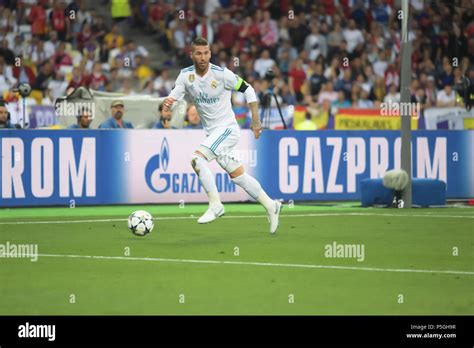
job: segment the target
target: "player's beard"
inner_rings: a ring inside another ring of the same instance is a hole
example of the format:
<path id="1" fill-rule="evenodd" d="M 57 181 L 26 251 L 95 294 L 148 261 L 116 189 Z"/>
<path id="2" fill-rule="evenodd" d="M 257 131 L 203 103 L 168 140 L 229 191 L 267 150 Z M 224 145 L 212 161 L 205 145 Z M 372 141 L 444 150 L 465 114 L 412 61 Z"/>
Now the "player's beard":
<path id="1" fill-rule="evenodd" d="M 206 71 L 209 65 L 209 62 L 197 62 L 196 64 L 195 62 L 195 67 L 198 73 L 202 73 Z"/>

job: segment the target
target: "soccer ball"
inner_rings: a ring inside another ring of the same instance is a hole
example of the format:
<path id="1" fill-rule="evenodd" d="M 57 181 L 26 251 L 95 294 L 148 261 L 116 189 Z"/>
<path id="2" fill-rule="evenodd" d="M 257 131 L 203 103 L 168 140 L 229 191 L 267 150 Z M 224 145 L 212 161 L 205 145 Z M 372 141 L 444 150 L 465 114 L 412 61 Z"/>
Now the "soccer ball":
<path id="1" fill-rule="evenodd" d="M 138 236 L 144 236 L 152 231 L 154 226 L 153 218 L 151 214 L 143 210 L 139 210 L 134 212 L 129 216 L 128 221 L 128 227 L 130 231 L 134 234 Z"/>

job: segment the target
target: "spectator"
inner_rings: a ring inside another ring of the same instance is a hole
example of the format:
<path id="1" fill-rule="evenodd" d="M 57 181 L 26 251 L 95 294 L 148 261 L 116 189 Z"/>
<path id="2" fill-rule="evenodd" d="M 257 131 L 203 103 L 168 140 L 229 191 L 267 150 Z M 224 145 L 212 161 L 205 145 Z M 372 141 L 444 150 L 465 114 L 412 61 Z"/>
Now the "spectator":
<path id="1" fill-rule="evenodd" d="M 114 100 L 111 105 L 111 112 L 112 116 L 108 119 L 99 125 L 99 129 L 133 129 L 132 123 L 127 121 L 123 120 L 124 112 L 124 104 L 122 100 Z"/>
<path id="2" fill-rule="evenodd" d="M 131 11 L 130 7 L 129 0 L 110 0 L 112 1 L 111 6 L 111 15 L 114 22 L 119 22 L 124 20 L 131 16 Z"/>
<path id="3" fill-rule="evenodd" d="M 10 120 L 9 113 L 7 109 L 6 104 L 2 99 L 0 102 L 0 130 L 3 129 L 11 129 L 15 128 L 12 124 L 11 126 Z"/>
<path id="4" fill-rule="evenodd" d="M 64 1 L 54 1 L 54 4 L 52 12 L 50 14 L 51 28 L 57 32 L 60 41 L 66 41 L 67 32 L 66 19 L 64 14 L 65 10 Z"/>
<path id="5" fill-rule="evenodd" d="M 118 24 L 114 24 L 111 29 L 109 33 L 105 35 L 104 40 L 107 45 L 107 48 L 110 50 L 114 48 L 120 48 L 122 47 L 124 43 L 124 39 L 122 35 L 120 35 L 119 30 Z"/>
<path id="6" fill-rule="evenodd" d="M 310 112 L 306 112 L 305 115 L 305 120 L 295 125 L 295 130 L 315 131 L 316 129 L 317 131 L 317 127 L 315 123 L 311 121 L 312 117 L 311 113 Z"/>
<path id="7" fill-rule="evenodd" d="M 156 122 L 153 127 L 155 129 L 170 129 L 171 127 L 171 123 L 172 114 L 171 110 L 163 110 L 163 104 L 165 103 L 161 102 L 158 109 L 159 113 L 159 121 Z"/>
<path id="8" fill-rule="evenodd" d="M 51 31 L 49 34 L 49 40 L 44 42 L 44 49 L 48 58 L 52 57 L 56 51 L 59 46 L 60 42 L 58 39 L 58 35 L 55 31 Z"/>
<path id="9" fill-rule="evenodd" d="M 287 77 L 289 72 L 290 61 L 290 57 L 289 50 L 284 50 L 286 51 L 281 52 L 281 54 L 279 57 L 279 63 L 278 67 L 281 73 L 284 77 Z"/>
<path id="10" fill-rule="evenodd" d="M 154 80 L 153 86 L 153 90 L 158 93 L 159 97 L 168 96 L 172 89 L 174 85 L 174 80 L 169 77 L 169 73 L 168 69 L 163 69 L 160 73 L 158 77 Z"/>
<path id="11" fill-rule="evenodd" d="M 397 87 L 401 86 L 400 85 L 400 77 L 399 72 L 400 70 L 398 65 L 389 65 L 387 69 L 385 71 L 385 80 L 386 86 L 394 85 Z"/>
<path id="12" fill-rule="evenodd" d="M 374 3 L 372 11 L 372 17 L 376 22 L 381 24 L 382 25 L 386 28 L 388 27 L 389 18 L 392 12 L 391 8 L 390 7 L 386 2 L 386 0 L 374 0 Z"/>
<path id="13" fill-rule="evenodd" d="M 318 105 L 322 105 L 325 100 L 329 100 L 330 103 L 336 101 L 338 96 L 337 92 L 333 90 L 333 85 L 331 81 L 327 81 L 324 85 L 324 86 L 318 97 Z"/>
<path id="14" fill-rule="evenodd" d="M 1 10 L 0 17 L 0 35 L 4 37 L 5 36 L 9 33 L 12 33 L 17 32 L 18 28 L 17 29 L 16 18 L 16 11 L 12 11 L 8 8 L 4 8 L 2 12 Z"/>
<path id="15" fill-rule="evenodd" d="M 5 64 L 4 59 L 0 57 L 0 91 L 2 92 L 10 89 L 17 83 L 17 79 L 13 76 L 13 72 L 11 67 Z"/>
<path id="16" fill-rule="evenodd" d="M 101 44 L 103 43 L 105 35 L 108 33 L 108 28 L 104 21 L 104 19 L 102 16 L 98 15 L 92 25 L 92 31 L 94 34 L 94 38 Z M 83 21 L 89 23 L 91 22 L 84 17 Z M 79 11 L 79 14 L 83 14 L 85 12 L 83 11 Z M 83 4 L 84 2 L 80 3 Z"/>
<path id="17" fill-rule="evenodd" d="M 77 119 L 77 123 L 70 126 L 69 129 L 82 129 L 82 130 L 86 129 L 90 129 L 90 124 L 91 124 L 93 120 L 92 113 L 88 110 L 86 108 L 82 108 L 80 113 L 81 114 L 76 117 Z"/>
<path id="18" fill-rule="evenodd" d="M 261 38 L 261 41 L 264 47 L 274 51 L 276 47 L 275 47 L 279 39 L 279 34 L 277 24 L 270 16 L 270 11 L 263 11 L 263 21 L 258 24 L 258 27 Z"/>
<path id="19" fill-rule="evenodd" d="M 400 101 L 400 93 L 398 92 L 398 88 L 395 84 L 391 84 L 389 89 L 389 93 L 384 97 L 383 101 L 387 103 L 399 103 Z"/>
<path id="20" fill-rule="evenodd" d="M 425 91 L 422 86 L 418 87 L 415 93 L 411 97 L 411 103 L 415 103 L 419 105 L 422 112 L 426 107 L 426 98 Z M 422 116 L 420 115 L 419 115 L 417 116 Z"/>
<path id="21" fill-rule="evenodd" d="M 72 59 L 70 55 L 66 51 L 66 44 L 63 42 L 61 42 L 56 52 L 52 57 L 53 65 L 54 63 L 54 68 L 55 70 L 59 70 L 62 66 L 72 66 Z"/>
<path id="22" fill-rule="evenodd" d="M 296 98 L 297 102 L 301 102 L 303 99 L 302 87 L 306 79 L 306 74 L 303 68 L 303 63 L 301 59 L 297 59 L 297 60 L 292 62 L 292 66 L 290 67 L 289 78 L 289 87 L 290 91 Z"/>
<path id="23" fill-rule="evenodd" d="M 323 71 L 322 65 L 321 63 L 316 63 L 315 68 L 315 69 L 309 80 L 310 93 L 313 96 L 317 95 L 320 91 L 322 86 L 327 82 L 327 78 L 324 76 Z"/>
<path id="24" fill-rule="evenodd" d="M 82 85 L 83 79 L 82 75 L 82 71 L 80 67 L 74 67 L 72 71 L 72 75 L 68 85 L 67 88 L 68 89 L 72 88 L 75 89 L 76 89 Z"/>
<path id="25" fill-rule="evenodd" d="M 224 49 L 229 50 L 233 45 L 236 41 L 238 37 L 238 30 L 237 26 L 232 23 L 231 18 L 229 13 L 225 13 L 223 16 L 223 22 L 219 25 L 216 37 L 218 42 L 221 44 Z"/>
<path id="26" fill-rule="evenodd" d="M 273 68 L 275 64 L 274 60 L 270 58 L 270 53 L 268 49 L 264 49 L 261 54 L 259 59 L 255 60 L 254 67 L 254 71 L 255 71 L 259 74 L 260 78 L 264 78 L 268 70 Z"/>
<path id="27" fill-rule="evenodd" d="M 343 36 L 341 25 L 338 23 L 336 23 L 333 29 L 329 34 L 327 39 L 328 51 L 328 58 L 332 58 L 334 54 L 338 52 L 343 40 L 344 40 L 344 34 Z"/>
<path id="28" fill-rule="evenodd" d="M 9 65 L 13 65 L 15 62 L 15 55 L 13 51 L 9 48 L 7 39 L 4 39 L 0 41 L 1 45 L 0 50 L 0 57 L 3 57 L 6 64 Z"/>
<path id="29" fill-rule="evenodd" d="M 349 22 L 349 28 L 345 30 L 343 30 L 343 34 L 344 38 L 347 43 L 347 49 L 349 53 L 351 53 L 355 50 L 360 50 L 364 42 L 364 38 L 361 31 L 357 28 L 356 23 L 352 18 Z"/>
<path id="30" fill-rule="evenodd" d="M 442 90 L 438 91 L 436 99 L 437 99 L 437 107 L 451 107 L 455 106 L 456 102 L 456 94 L 453 89 L 451 84 L 447 83 Z"/>
<path id="31" fill-rule="evenodd" d="M 197 111 L 196 107 L 194 105 L 190 105 L 187 110 L 186 116 L 185 120 L 187 123 L 186 129 L 201 129 L 203 128 L 201 122 L 199 114 Z"/>
<path id="32" fill-rule="evenodd" d="M 36 76 L 34 71 L 30 65 L 28 64 L 23 64 L 19 65 L 13 65 L 12 72 L 14 77 L 17 81 L 19 83 L 27 83 L 32 86 L 35 81 Z M 24 57 L 17 57 L 21 59 Z"/>
<path id="33" fill-rule="evenodd" d="M 39 66 L 52 57 L 48 55 L 48 53 L 45 49 L 44 45 L 44 41 L 41 40 L 37 37 L 33 37 L 31 43 L 29 54 L 28 56 L 30 61 L 31 61 L 34 66 Z"/>
<path id="34" fill-rule="evenodd" d="M 309 32 L 307 27 L 305 23 L 304 12 L 301 16 L 300 14 L 290 21 L 289 28 L 288 29 L 292 44 L 296 49 L 296 50 L 301 51 L 303 48 L 306 36 Z"/>
<path id="35" fill-rule="evenodd" d="M 106 87 L 106 91 L 111 92 L 118 91 L 120 88 L 122 84 L 122 81 L 119 76 L 119 70 L 116 68 L 112 68 L 110 71 L 110 77 L 108 81 L 108 83 Z"/>
<path id="36" fill-rule="evenodd" d="M 198 37 L 206 38 L 205 39 L 210 43 L 208 44 L 212 44 L 214 39 L 214 32 L 211 24 L 208 18 L 204 16 L 205 17 L 201 17 L 199 24 L 198 23 L 195 29 L 196 35 Z"/>
<path id="37" fill-rule="evenodd" d="M 102 64 L 97 62 L 95 63 L 94 63 L 92 72 L 90 75 L 86 76 L 82 82 L 82 85 L 92 89 L 97 90 L 105 91 L 105 86 L 107 85 L 108 81 L 102 70 Z"/>
<path id="38" fill-rule="evenodd" d="M 296 105 L 297 103 L 295 96 L 291 94 L 287 83 L 283 83 L 279 92 L 279 95 L 282 99 L 282 104 L 285 105 Z"/>
<path id="39" fill-rule="evenodd" d="M 12 45 L 12 50 L 14 54 L 16 57 L 20 56 L 27 57 L 28 55 L 28 46 L 24 39 L 24 38 L 23 34 L 17 34 L 15 37 L 13 47 Z"/>
<path id="40" fill-rule="evenodd" d="M 167 9 L 167 5 L 165 4 L 163 0 L 159 0 L 161 1 L 154 1 L 149 9 L 149 15 L 148 20 L 149 24 L 155 32 L 160 32 L 164 31 L 165 27 L 165 18 Z"/>
<path id="41" fill-rule="evenodd" d="M 310 60 L 314 60 L 322 54 L 325 58 L 327 55 L 327 45 L 326 40 L 324 36 L 320 34 L 319 30 L 319 26 L 315 23 L 311 27 L 311 34 L 306 37 L 304 46 L 305 50 L 308 54 Z"/>
<path id="42" fill-rule="evenodd" d="M 81 52 L 82 52 L 85 46 L 93 37 L 93 33 L 92 29 L 91 24 L 90 24 L 86 22 L 83 26 L 81 31 L 80 32 L 77 36 L 77 49 Z"/>
<path id="43" fill-rule="evenodd" d="M 43 38 L 47 31 L 47 19 L 46 12 L 48 1 L 46 0 L 41 0 L 36 4 L 31 7 L 30 12 L 28 16 L 28 20 L 31 24 L 31 31 L 32 35 L 37 35 Z"/>
<path id="44" fill-rule="evenodd" d="M 435 79 L 434 76 L 429 75 L 431 76 L 427 76 L 427 84 L 425 90 L 426 102 L 427 106 L 431 107 L 436 106 L 437 102 L 436 98 L 437 94 L 435 83 Z"/>
<path id="45" fill-rule="evenodd" d="M 351 107 L 351 103 L 346 97 L 345 93 L 342 90 L 337 92 L 337 99 L 333 101 L 332 101 L 331 105 L 333 114 L 337 112 L 340 109 L 346 108 L 350 108 Z"/>
<path id="46" fill-rule="evenodd" d="M 33 90 L 43 91 L 42 92 L 46 91 L 48 85 L 50 80 L 53 78 L 54 74 L 54 66 L 48 61 L 46 61 L 40 68 L 39 72 L 32 87 Z"/>
<path id="47" fill-rule="evenodd" d="M 347 68 L 343 70 L 343 77 L 336 82 L 335 86 L 335 90 L 337 91 L 342 90 L 345 94 L 348 98 L 351 94 L 353 82 L 352 79 L 352 73 L 351 69 Z"/>
<path id="48" fill-rule="evenodd" d="M 134 40 L 129 40 L 126 45 L 126 49 L 125 58 L 128 59 L 129 66 L 134 69 L 137 67 L 136 61 L 136 57 L 140 54 L 143 63 L 143 58 L 147 58 L 149 54 L 149 52 L 142 46 L 137 46 Z"/>
<path id="49" fill-rule="evenodd" d="M 357 103 L 357 107 L 360 108 L 373 108 L 374 106 L 374 105 L 373 101 L 369 99 L 369 92 L 366 90 L 361 88 L 360 97 Z"/>
<path id="50" fill-rule="evenodd" d="M 260 34 L 258 26 L 252 19 L 252 17 L 249 16 L 245 17 L 242 25 L 239 29 L 239 44 L 241 50 L 249 49 L 252 42 L 258 41 Z"/>
<path id="51" fill-rule="evenodd" d="M 136 57 L 135 55 L 135 62 L 136 66 L 135 71 L 135 76 L 139 79 L 142 86 L 145 82 L 145 81 L 150 79 L 153 75 L 153 70 L 145 63 L 143 58 L 141 55 L 137 55 Z"/>

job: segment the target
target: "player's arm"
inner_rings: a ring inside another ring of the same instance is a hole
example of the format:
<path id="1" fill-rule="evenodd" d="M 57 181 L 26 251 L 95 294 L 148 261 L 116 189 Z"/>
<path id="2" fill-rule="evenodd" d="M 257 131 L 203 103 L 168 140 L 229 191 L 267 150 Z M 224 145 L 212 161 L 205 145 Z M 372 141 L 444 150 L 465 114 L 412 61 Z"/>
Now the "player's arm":
<path id="1" fill-rule="evenodd" d="M 262 131 L 262 128 L 258 111 L 258 100 L 255 91 L 252 86 L 240 77 L 229 70 L 225 68 L 224 72 L 225 84 L 225 88 L 237 91 L 244 93 L 247 103 L 251 111 L 252 119 L 251 124 L 251 128 L 253 131 L 256 139 L 258 139 Z"/>
<path id="2" fill-rule="evenodd" d="M 164 103 L 163 109 L 167 111 L 167 110 L 171 109 L 172 106 L 175 101 L 181 99 L 185 94 L 185 87 L 183 73 L 180 72 L 180 73 L 177 78 L 174 87 L 167 98 L 165 98 Z"/>

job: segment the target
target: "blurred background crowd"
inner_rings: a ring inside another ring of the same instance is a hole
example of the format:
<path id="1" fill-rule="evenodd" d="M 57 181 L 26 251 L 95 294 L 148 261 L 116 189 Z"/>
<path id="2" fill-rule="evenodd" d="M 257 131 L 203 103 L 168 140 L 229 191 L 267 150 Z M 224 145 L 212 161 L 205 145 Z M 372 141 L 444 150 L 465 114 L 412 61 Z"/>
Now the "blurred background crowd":
<path id="1" fill-rule="evenodd" d="M 252 84 L 261 97 L 270 89 L 274 91 L 282 105 L 300 105 L 327 110 L 349 107 L 364 108 L 379 107 L 381 102 L 400 101 L 400 77 L 401 17 L 399 0 L 200 0 L 130 0 L 0 0 L 0 89 L 5 99 L 12 98 L 8 92 L 21 82 L 29 83 L 34 91 L 27 102 L 40 105 L 53 105 L 56 98 L 67 95 L 80 86 L 102 91 L 159 96 L 167 96 L 173 86 L 175 78 L 180 69 L 192 64 L 189 55 L 191 41 L 197 36 L 205 37 L 211 44 L 213 64 L 231 69 Z M 409 39 L 413 41 L 411 98 L 425 107 L 459 105 L 454 88 L 464 74 L 474 81 L 474 13 L 472 0 L 447 1 L 429 0 L 410 0 L 411 16 Z M 234 93 L 234 106 L 246 105 L 242 94 Z M 152 56 L 150 42 L 159 48 L 160 54 Z M 265 78 L 268 69 L 272 69 L 276 76 L 270 80 Z"/>

